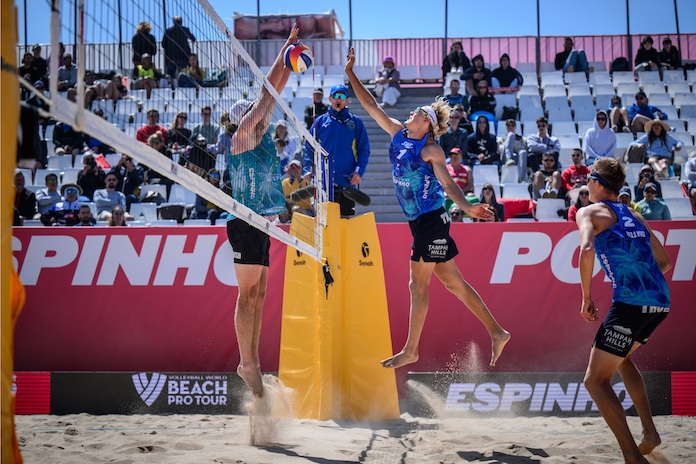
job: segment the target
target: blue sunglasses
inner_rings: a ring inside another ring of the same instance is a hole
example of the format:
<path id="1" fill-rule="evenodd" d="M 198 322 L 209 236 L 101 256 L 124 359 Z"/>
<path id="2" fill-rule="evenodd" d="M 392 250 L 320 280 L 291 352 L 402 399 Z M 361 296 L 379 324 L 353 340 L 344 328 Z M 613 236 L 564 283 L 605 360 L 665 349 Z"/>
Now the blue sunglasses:
<path id="1" fill-rule="evenodd" d="M 334 93 L 332 96 L 332 98 L 345 101 L 348 97 L 346 94 L 342 93 Z"/>

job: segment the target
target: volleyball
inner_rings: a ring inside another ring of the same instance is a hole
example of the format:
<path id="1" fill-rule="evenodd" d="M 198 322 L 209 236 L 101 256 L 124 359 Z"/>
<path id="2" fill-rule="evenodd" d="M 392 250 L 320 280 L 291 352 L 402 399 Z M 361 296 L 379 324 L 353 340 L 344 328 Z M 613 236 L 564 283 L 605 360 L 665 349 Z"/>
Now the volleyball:
<path id="1" fill-rule="evenodd" d="M 313 57 L 310 48 L 300 43 L 295 43 L 287 48 L 284 55 L 285 65 L 294 72 L 304 72 L 313 64 Z"/>

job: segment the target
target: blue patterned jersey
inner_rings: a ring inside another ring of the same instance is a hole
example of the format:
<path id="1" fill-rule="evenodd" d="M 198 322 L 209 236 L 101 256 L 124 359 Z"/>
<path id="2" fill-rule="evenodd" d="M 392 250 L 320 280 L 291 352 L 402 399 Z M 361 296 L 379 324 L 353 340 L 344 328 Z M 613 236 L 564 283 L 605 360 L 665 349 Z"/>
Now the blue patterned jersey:
<path id="1" fill-rule="evenodd" d="M 276 146 L 272 139 L 273 127 L 272 125 L 263 136 L 261 142 L 252 150 L 236 155 L 228 154 L 227 162 L 230 178 L 230 185 L 233 198 L 259 214 L 265 216 L 276 215 L 286 210 L 286 200 L 282 188 L 281 161 L 277 154 Z"/>
<path id="2" fill-rule="evenodd" d="M 430 136 L 429 134 L 420 140 L 406 138 L 406 128 L 394 135 L 389 148 L 389 154 L 392 165 L 393 181 L 398 201 L 409 220 L 415 219 L 421 215 L 438 209 L 444 205 L 444 192 L 442 187 L 435 175 L 432 166 L 421 158 L 421 151 Z"/>
<path id="3" fill-rule="evenodd" d="M 650 243 L 650 233 L 641 221 L 634 218 L 627 206 L 621 203 L 603 202 L 614 210 L 618 218 L 618 222 L 595 237 L 595 250 L 601 266 L 610 280 L 614 290 L 613 301 L 640 306 L 644 305 L 670 307 L 670 296 L 667 283 L 654 257 Z"/>

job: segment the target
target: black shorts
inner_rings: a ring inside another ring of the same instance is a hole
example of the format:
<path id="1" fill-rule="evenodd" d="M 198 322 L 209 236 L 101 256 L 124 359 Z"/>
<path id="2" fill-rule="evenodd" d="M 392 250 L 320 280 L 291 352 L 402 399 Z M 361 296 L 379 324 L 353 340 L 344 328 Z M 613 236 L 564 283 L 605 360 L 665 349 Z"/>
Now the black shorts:
<path id="1" fill-rule="evenodd" d="M 227 222 L 227 234 L 228 240 L 233 249 L 234 255 L 234 263 L 239 264 L 254 264 L 258 265 L 269 266 L 270 237 L 267 234 L 252 226 L 240 219 L 232 219 Z"/>
<path id="2" fill-rule="evenodd" d="M 450 260 L 458 254 L 458 250 L 455 243 L 449 234 L 451 221 L 442 206 L 440 209 L 424 214 L 413 220 L 408 222 L 414 239 L 412 244 L 411 257 L 411 261 L 438 262 L 445 262 Z"/>
<path id="3" fill-rule="evenodd" d="M 340 217 L 355 216 L 355 207 L 356 203 L 346 197 L 343 193 L 343 188 L 338 186 L 334 186 L 334 202 L 338 203 L 340 208 Z"/>
<path id="4" fill-rule="evenodd" d="M 626 357 L 634 342 L 646 344 L 650 335 L 665 319 L 669 312 L 669 308 L 653 306 L 641 306 L 631 305 L 615 301 L 599 329 L 595 338 L 595 347 L 620 357 Z"/>

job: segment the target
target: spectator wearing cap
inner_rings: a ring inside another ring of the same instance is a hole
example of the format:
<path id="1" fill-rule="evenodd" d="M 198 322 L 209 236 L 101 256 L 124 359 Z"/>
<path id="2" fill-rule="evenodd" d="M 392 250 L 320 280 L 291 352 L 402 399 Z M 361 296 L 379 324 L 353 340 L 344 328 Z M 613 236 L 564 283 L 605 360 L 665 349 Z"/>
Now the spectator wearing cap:
<path id="1" fill-rule="evenodd" d="M 55 204 L 45 213 L 41 217 L 41 222 L 47 226 L 74 226 L 78 221 L 78 213 L 81 203 L 77 197 L 82 194 L 82 190 L 79 185 L 72 183 L 68 183 L 61 186 L 61 194 L 63 199 Z"/>
<path id="2" fill-rule="evenodd" d="M 345 187 L 359 185 L 364 175 L 369 160 L 370 148 L 368 136 L 363 121 L 347 109 L 349 89 L 341 83 L 332 87 L 329 98 L 330 106 L 328 112 L 318 117 L 310 129 L 316 139 L 329 154 L 328 172 L 322 172 L 327 186 L 333 186 L 329 189 L 330 200 L 339 203 L 342 216 L 350 216 L 355 214 L 355 202 L 342 195 Z M 303 178 L 308 181 L 315 168 L 314 163 L 314 150 L 310 144 L 306 142 L 303 166 Z"/>
<path id="3" fill-rule="evenodd" d="M 33 92 L 28 99 L 26 103 L 31 106 L 44 109 L 48 106 L 46 103 Z M 38 80 L 32 84 L 36 89 L 38 93 L 44 94 L 45 88 L 44 82 L 42 80 Z M 41 118 L 39 123 L 45 123 L 45 119 Z"/>
<path id="4" fill-rule="evenodd" d="M 473 171 L 469 166 L 462 164 L 463 157 L 461 148 L 457 147 L 453 147 L 449 152 L 449 163 L 447 166 L 448 172 L 456 184 L 461 188 L 464 193 L 473 193 L 474 189 Z"/>
<path id="5" fill-rule="evenodd" d="M 52 206 L 61 201 L 61 196 L 58 190 L 58 178 L 56 174 L 50 171 L 45 177 L 45 188 L 38 190 L 35 195 L 38 209 L 38 213 L 34 217 L 34 219 L 40 219 L 40 216 L 48 211 Z"/>
<path id="6" fill-rule="evenodd" d="M 32 49 L 33 56 L 32 57 L 32 65 L 35 69 L 35 73 L 39 76 L 38 79 L 45 79 L 47 75 L 48 63 L 41 55 L 42 48 L 39 44 L 35 44 Z"/>
<path id="7" fill-rule="evenodd" d="M 582 208 L 591 204 L 589 197 L 589 189 L 587 185 L 583 185 L 578 188 L 578 192 L 577 199 L 574 204 L 571 205 L 568 211 L 568 221 L 575 223 L 578 210 Z"/>
<path id="8" fill-rule="evenodd" d="M 644 131 L 645 124 L 654 119 L 666 120 L 668 118 L 661 109 L 652 105 L 648 104 L 648 100 L 647 96 L 644 92 L 640 91 L 635 94 L 635 103 L 628 108 L 628 114 L 631 124 L 631 129 L 634 134 Z"/>
<path id="9" fill-rule="evenodd" d="M 296 212 L 311 215 L 314 211 L 310 199 L 306 199 L 298 201 L 291 200 L 293 192 L 311 185 L 309 179 L 302 178 L 302 163 L 296 159 L 289 162 L 286 168 L 286 176 L 282 181 L 282 186 L 284 194 L 286 198 L 288 213 L 291 215 Z"/>
<path id="10" fill-rule="evenodd" d="M 313 100 L 312 104 L 305 107 L 304 115 L 304 119 L 307 129 L 309 130 L 317 117 L 322 115 L 327 112 L 329 107 L 323 102 L 324 92 L 322 87 L 316 87 L 313 92 L 312 96 Z"/>
<path id="11" fill-rule="evenodd" d="M 657 191 L 657 196 L 662 198 L 661 184 L 656 178 L 652 167 L 648 164 L 644 164 L 641 168 L 638 174 L 638 178 L 634 187 L 634 198 L 636 202 L 640 201 L 643 197 L 643 191 L 647 183 L 653 183 Z"/>
<path id="12" fill-rule="evenodd" d="M 639 213 L 642 213 L 641 207 L 637 203 L 632 200 L 631 190 L 629 186 L 625 186 L 620 189 L 618 196 L 619 201 L 630 208 Z"/>
<path id="13" fill-rule="evenodd" d="M 449 118 L 447 131 L 442 134 L 438 139 L 438 143 L 445 153 L 449 154 L 453 148 L 466 148 L 467 140 L 467 132 L 460 125 L 462 117 L 461 113 L 457 111 L 451 111 Z"/>
<path id="14" fill-rule="evenodd" d="M 157 88 L 159 80 L 165 77 L 160 71 L 155 68 L 151 56 L 147 53 L 141 54 L 141 62 L 134 67 L 133 74 L 133 78 L 136 89 L 145 89 L 147 98 L 150 98 L 152 89 Z"/>
<path id="15" fill-rule="evenodd" d="M 641 209 L 641 213 L 646 220 L 671 220 L 671 215 L 669 209 L 663 199 L 658 197 L 655 183 L 648 182 L 650 183 L 645 184 L 643 191 L 643 198 L 638 203 Z"/>
<path id="16" fill-rule="evenodd" d="M 77 68 L 73 65 L 72 60 L 72 55 L 66 53 L 63 57 L 64 64 L 58 69 L 58 91 L 66 91 L 72 88 L 74 88 L 77 82 Z"/>
<path id="17" fill-rule="evenodd" d="M 681 55 L 677 47 L 674 47 L 670 38 L 665 36 L 662 41 L 663 48 L 658 53 L 659 65 L 670 70 L 682 69 L 682 62 Z"/>
<path id="18" fill-rule="evenodd" d="M 658 177 L 666 178 L 670 177 L 669 169 L 672 163 L 672 157 L 673 151 L 679 151 L 683 146 L 683 142 L 673 137 L 669 134 L 670 128 L 669 124 L 658 119 L 654 119 L 646 123 L 644 127 L 646 133 L 634 141 L 632 144 L 640 148 L 644 148 L 647 156 L 647 160 Z"/>
<path id="19" fill-rule="evenodd" d="M 397 101 L 401 94 L 400 89 L 400 73 L 396 68 L 394 58 L 391 56 L 386 56 L 383 61 L 383 68 L 377 73 L 375 81 L 376 85 L 374 91 L 377 97 L 381 97 L 383 102 L 379 105 L 383 107 L 387 106 L 392 106 L 396 105 Z"/>

